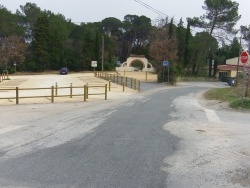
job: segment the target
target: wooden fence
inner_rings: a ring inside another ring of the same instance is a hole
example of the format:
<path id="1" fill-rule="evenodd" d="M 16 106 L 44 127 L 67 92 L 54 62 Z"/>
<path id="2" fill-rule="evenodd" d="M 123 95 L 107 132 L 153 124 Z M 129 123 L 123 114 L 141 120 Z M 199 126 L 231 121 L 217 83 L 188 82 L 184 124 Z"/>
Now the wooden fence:
<path id="1" fill-rule="evenodd" d="M 3 73 L 1 74 L 0 75 L 0 83 L 7 79 L 8 79 L 8 74 L 4 73 Z"/>
<path id="2" fill-rule="evenodd" d="M 16 100 L 16 104 L 19 104 L 19 100 L 21 99 L 28 98 L 50 98 L 52 104 L 53 103 L 54 103 L 56 97 L 68 97 L 72 98 L 74 96 L 83 96 L 84 102 L 85 100 L 86 102 L 90 95 L 104 95 L 104 99 L 107 100 L 107 84 L 89 84 L 82 86 L 72 86 L 72 84 L 71 83 L 69 87 L 58 87 L 57 84 L 54 86 L 42 88 L 18 88 L 20 87 L 12 88 L 0 88 L 0 91 L 14 91 L 15 95 L 14 97 L 1 97 L 0 99 L 14 99 Z M 49 92 L 47 95 L 43 95 L 25 96 L 20 96 L 21 91 L 28 91 L 41 90 L 49 90 Z M 89 88 L 103 88 L 104 90 L 103 92 L 93 93 L 89 93 Z M 63 90 L 61 89 L 69 89 L 69 93 L 67 94 L 63 94 L 59 95 L 59 90 Z M 82 93 L 75 94 L 73 93 L 73 89 L 77 89 L 75 88 L 82 89 Z"/>
<path id="3" fill-rule="evenodd" d="M 140 92 L 140 87 L 141 83 L 140 80 L 134 79 L 135 78 L 130 78 L 123 76 L 121 76 L 117 73 L 113 73 L 99 72 L 95 72 L 95 77 L 101 78 L 105 80 L 109 81 L 109 91 L 110 89 L 110 82 L 117 83 L 115 84 L 122 85 L 123 89 L 124 92 L 126 86 L 127 87 L 128 87 L 135 90 L 139 90 L 137 91 Z"/>

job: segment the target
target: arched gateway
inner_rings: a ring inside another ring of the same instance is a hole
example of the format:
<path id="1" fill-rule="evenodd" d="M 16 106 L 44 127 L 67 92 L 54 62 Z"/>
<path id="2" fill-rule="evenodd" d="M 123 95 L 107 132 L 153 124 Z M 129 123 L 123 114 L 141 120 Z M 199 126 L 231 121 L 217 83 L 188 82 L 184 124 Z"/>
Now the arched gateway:
<path id="1" fill-rule="evenodd" d="M 149 63 L 147 59 L 146 59 L 144 55 L 135 55 L 131 54 L 129 58 L 128 58 L 126 62 L 122 63 L 120 67 L 116 67 L 116 70 L 119 71 L 134 71 L 139 70 L 137 69 L 139 68 L 134 65 L 140 63 L 142 68 L 141 69 L 140 67 L 141 71 L 153 72 L 154 70 L 154 69 L 151 63 Z"/>

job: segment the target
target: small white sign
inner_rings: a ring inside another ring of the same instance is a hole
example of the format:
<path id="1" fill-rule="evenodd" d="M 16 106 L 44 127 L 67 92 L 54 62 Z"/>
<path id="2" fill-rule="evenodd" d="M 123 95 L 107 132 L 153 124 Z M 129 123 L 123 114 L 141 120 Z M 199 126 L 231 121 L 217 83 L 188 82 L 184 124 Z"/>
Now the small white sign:
<path id="1" fill-rule="evenodd" d="M 97 61 L 92 61 L 91 64 L 92 67 L 97 67 Z"/>

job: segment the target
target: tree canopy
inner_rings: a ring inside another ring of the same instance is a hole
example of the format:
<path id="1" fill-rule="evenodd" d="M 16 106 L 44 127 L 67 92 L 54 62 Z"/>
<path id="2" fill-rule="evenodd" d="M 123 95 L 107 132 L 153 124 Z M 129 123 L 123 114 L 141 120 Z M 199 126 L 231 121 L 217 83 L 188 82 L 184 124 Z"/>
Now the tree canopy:
<path id="1" fill-rule="evenodd" d="M 101 63 L 102 44 L 103 38 L 105 42 L 104 47 L 104 64 L 105 70 L 113 70 L 118 60 L 122 62 L 126 60 L 131 54 L 145 55 L 156 68 L 157 73 L 161 74 L 165 74 L 162 66 L 162 61 L 167 60 L 171 63 L 170 72 L 173 80 L 175 75 L 179 74 L 192 75 L 206 75 L 205 71 L 208 58 L 216 60 L 216 64 L 221 64 L 225 63 L 225 59 L 233 56 L 237 56 L 237 50 L 241 47 L 237 38 L 229 42 L 225 42 L 226 36 L 221 34 L 219 38 L 217 33 L 222 31 L 228 34 L 235 32 L 234 26 L 240 18 L 238 14 L 238 8 L 239 4 L 230 0 L 205 0 L 203 8 L 206 12 L 201 17 L 187 18 L 187 27 L 184 23 L 182 18 L 176 26 L 174 20 L 162 19 L 153 26 L 151 19 L 145 16 L 131 15 L 125 15 L 123 21 L 113 17 L 104 18 L 101 22 L 87 23 L 74 23 L 60 14 L 56 14 L 48 10 L 43 10 L 33 3 L 28 3 L 20 6 L 16 13 L 12 13 L 3 6 L 0 6 L 0 69 L 6 69 L 13 70 L 13 61 L 17 62 L 17 70 L 22 71 L 33 71 L 56 70 L 63 66 L 67 66 L 71 71 L 85 71 L 94 70 L 91 66 L 91 61 L 98 61 L 98 65 L 97 70 L 101 70 L 100 61 Z M 243 38 L 250 42 L 250 27 L 246 26 L 242 26 Z M 203 29 L 201 32 L 192 32 L 192 27 L 199 27 Z M 10 46 L 15 46 L 15 48 L 10 48 Z"/>

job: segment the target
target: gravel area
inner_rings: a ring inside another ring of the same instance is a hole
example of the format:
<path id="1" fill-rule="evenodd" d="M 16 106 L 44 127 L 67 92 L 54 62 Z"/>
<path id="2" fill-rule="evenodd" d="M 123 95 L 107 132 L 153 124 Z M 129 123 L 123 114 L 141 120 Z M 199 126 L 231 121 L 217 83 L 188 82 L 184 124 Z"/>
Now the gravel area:
<path id="1" fill-rule="evenodd" d="M 175 153 L 172 156 L 165 159 L 165 165 L 163 168 L 168 174 L 167 183 L 167 187 L 250 187 L 250 123 L 249 125 L 250 119 L 249 113 L 244 113 L 235 111 L 228 108 L 226 103 L 221 103 L 218 101 L 205 101 L 201 94 L 194 93 L 187 96 L 183 96 L 178 98 L 173 101 L 173 105 L 176 109 L 176 113 L 171 116 L 177 120 L 167 123 L 164 127 L 164 129 L 181 138 Z"/>

